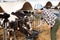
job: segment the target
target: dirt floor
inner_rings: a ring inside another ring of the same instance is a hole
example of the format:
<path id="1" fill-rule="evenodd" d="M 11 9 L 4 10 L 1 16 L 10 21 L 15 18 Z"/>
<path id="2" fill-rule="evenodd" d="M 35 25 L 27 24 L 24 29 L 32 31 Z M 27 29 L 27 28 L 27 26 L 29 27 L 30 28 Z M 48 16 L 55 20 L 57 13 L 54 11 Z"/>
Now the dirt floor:
<path id="1" fill-rule="evenodd" d="M 33 28 L 35 29 L 41 32 L 40 34 L 39 32 L 38 38 L 35 40 L 51 40 L 50 37 L 50 29 L 47 24 L 46 21 L 43 25 L 43 26 L 37 28 Z"/>
<path id="2" fill-rule="evenodd" d="M 50 37 L 50 29 L 47 24 L 46 21 L 42 26 L 37 28 L 35 27 L 33 27 L 33 29 L 38 30 L 40 32 L 37 38 L 35 39 L 38 40 L 51 40 Z M 16 39 L 19 40 L 26 40 L 25 37 L 26 36 L 18 31 L 16 31 Z M 57 40 L 60 40 L 60 27 L 57 32 L 57 37 L 56 35 Z M 3 33 L 2 35 L 3 31 L 3 30 L 4 29 L 0 28 L 0 40 L 1 40 L 3 39 L 3 35 L 2 37 Z M 36 21 L 35 25 L 37 23 Z M 12 35 L 11 37 L 13 37 Z M 10 37 L 10 36 L 9 35 L 9 37 Z"/>

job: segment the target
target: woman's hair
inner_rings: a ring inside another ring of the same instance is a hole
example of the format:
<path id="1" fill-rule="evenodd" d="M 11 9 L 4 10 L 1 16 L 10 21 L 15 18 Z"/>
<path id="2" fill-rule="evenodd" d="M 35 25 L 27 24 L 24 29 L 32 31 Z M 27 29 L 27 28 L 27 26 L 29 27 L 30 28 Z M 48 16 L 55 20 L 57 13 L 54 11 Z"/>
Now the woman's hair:
<path id="1" fill-rule="evenodd" d="M 42 10 L 43 10 L 43 8 L 39 9 Z"/>

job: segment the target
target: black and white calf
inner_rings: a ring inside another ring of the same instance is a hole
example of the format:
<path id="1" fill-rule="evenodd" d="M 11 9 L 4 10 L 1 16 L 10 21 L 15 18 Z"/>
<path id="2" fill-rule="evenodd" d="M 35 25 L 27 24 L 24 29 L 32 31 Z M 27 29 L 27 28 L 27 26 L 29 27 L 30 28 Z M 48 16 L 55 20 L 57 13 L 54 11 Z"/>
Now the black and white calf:
<path id="1" fill-rule="evenodd" d="M 18 25 L 20 32 L 24 33 L 26 36 L 30 35 L 29 31 L 31 31 L 32 30 L 31 23 L 32 22 L 31 17 L 33 20 L 33 13 L 32 12 L 24 11 L 18 11 L 14 13 L 13 11 L 12 14 L 18 17 Z"/>
<path id="2" fill-rule="evenodd" d="M 6 13 L 3 14 L 0 14 L 0 17 L 2 20 L 1 21 L 3 20 L 3 24 L 5 28 L 5 23 L 7 23 L 9 20 L 8 19 L 10 17 L 10 15 Z M 4 20 L 3 19 L 4 19 Z M 1 25 L 2 25 L 2 24 Z"/>

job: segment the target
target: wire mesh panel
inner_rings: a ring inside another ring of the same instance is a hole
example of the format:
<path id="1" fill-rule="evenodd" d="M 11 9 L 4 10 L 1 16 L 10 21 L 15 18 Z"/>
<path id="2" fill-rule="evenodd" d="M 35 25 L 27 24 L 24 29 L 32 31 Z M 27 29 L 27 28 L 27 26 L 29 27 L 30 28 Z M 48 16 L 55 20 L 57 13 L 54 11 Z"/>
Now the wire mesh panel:
<path id="1" fill-rule="evenodd" d="M 30 33 L 34 30 L 35 31 L 34 33 L 38 31 L 36 29 L 40 27 L 43 25 L 44 21 L 41 21 L 41 15 L 33 12 L 29 11 L 28 12 L 25 10 L 21 14 L 20 11 L 16 12 L 16 14 L 14 13 L 15 14 L 15 17 L 17 15 L 18 18 L 15 21 L 12 21 L 10 22 L 8 21 L 8 23 L 5 23 L 6 25 L 3 24 L 4 22 L 2 22 L 2 19 L 0 19 L 0 27 L 2 23 L 3 29 L 4 31 L 3 31 L 3 37 L 2 37 L 2 40 L 17 40 L 17 37 L 16 36 L 17 36 L 17 33 L 21 32 L 22 34 L 24 34 L 24 37 L 26 37 L 27 36 L 27 34 L 30 35 Z M 21 34 L 18 35 L 19 37 Z M 18 14 L 19 12 L 20 14 Z M 21 17 L 19 18 L 19 17 Z M 10 24 L 8 25 L 8 24 Z M 29 30 L 31 30 L 29 31 Z M 16 32 L 17 31 L 17 33 Z M 18 32 L 18 31 L 20 31 Z M 3 20 L 4 21 L 4 20 Z M 21 32 L 22 31 L 22 32 Z M 34 35 L 33 36 L 34 36 Z"/>
<path id="2" fill-rule="evenodd" d="M 33 15 L 33 20 L 32 18 L 30 19 L 34 21 L 32 21 L 32 26 L 35 27 L 39 27 L 37 26 L 41 24 L 42 17 L 41 19 L 41 14 L 39 14 L 35 11 Z"/>

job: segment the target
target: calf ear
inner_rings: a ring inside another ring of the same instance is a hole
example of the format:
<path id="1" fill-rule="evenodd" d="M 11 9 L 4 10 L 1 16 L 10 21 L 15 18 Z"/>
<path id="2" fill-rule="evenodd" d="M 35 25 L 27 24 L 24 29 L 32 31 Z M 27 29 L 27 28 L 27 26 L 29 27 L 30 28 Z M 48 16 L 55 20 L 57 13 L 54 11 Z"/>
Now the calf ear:
<path id="1" fill-rule="evenodd" d="M 4 18 L 9 18 L 10 16 L 10 14 L 4 13 L 3 17 L 4 15 Z"/>
<path id="2" fill-rule="evenodd" d="M 28 11 L 23 11 L 24 13 L 28 13 Z"/>
<path id="3" fill-rule="evenodd" d="M 32 16 L 34 13 L 35 12 L 32 12 Z"/>
<path id="4" fill-rule="evenodd" d="M 14 15 L 16 13 L 13 12 L 10 14 Z"/>

